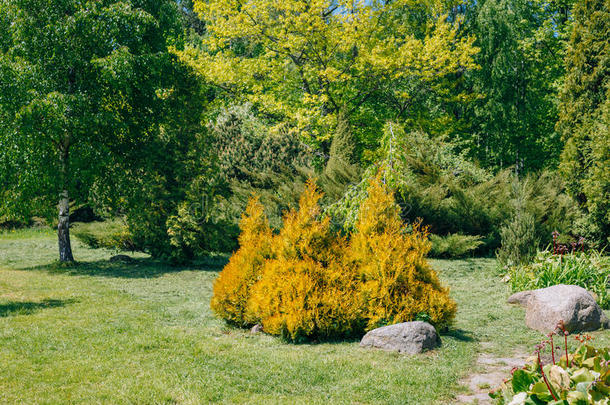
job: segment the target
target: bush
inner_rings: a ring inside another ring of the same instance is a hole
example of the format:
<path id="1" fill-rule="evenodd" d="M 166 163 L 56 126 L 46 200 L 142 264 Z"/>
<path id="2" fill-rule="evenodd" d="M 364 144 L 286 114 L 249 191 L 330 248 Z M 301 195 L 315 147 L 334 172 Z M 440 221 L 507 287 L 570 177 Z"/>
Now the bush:
<path id="1" fill-rule="evenodd" d="M 435 272 L 427 264 L 425 256 L 429 250 L 426 231 L 417 225 L 408 233 L 400 220 L 399 211 L 390 192 L 375 177 L 369 188 L 369 195 L 362 205 L 356 227 L 349 240 L 331 231 L 329 217 L 322 217 L 319 202 L 322 197 L 311 180 L 301 198 L 298 210 L 292 209 L 284 216 L 284 225 L 278 235 L 271 236 L 267 226 L 250 226 L 249 222 L 254 216 L 256 224 L 265 222 L 260 204 L 252 200 L 242 222 L 242 232 L 239 249 L 220 275 L 215 285 L 212 306 L 215 312 L 228 321 L 245 326 L 260 322 L 267 333 L 283 336 L 294 341 L 310 338 L 334 338 L 359 334 L 381 325 L 414 320 L 423 317 L 441 328 L 449 325 L 455 315 L 456 305 L 449 297 L 448 290 L 441 286 Z"/>
<path id="2" fill-rule="evenodd" d="M 360 206 L 358 219 L 344 259 L 344 267 L 357 269 L 359 281 L 359 296 L 368 330 L 385 325 L 414 320 L 424 317 L 439 328 L 445 328 L 452 322 L 457 308 L 455 302 L 450 299 L 449 290 L 441 286 L 435 271 L 431 268 L 425 258 L 430 249 L 427 231 L 417 223 L 408 230 L 404 226 L 400 216 L 400 209 L 394 199 L 394 195 L 382 183 L 379 174 L 369 185 L 367 197 Z"/>
<path id="3" fill-rule="evenodd" d="M 252 285 L 260 278 L 260 273 L 266 259 L 271 258 L 271 240 L 272 236 L 267 219 L 264 214 L 263 207 L 257 198 L 252 198 L 249 203 L 243 215 L 240 225 L 241 233 L 239 237 L 240 248 L 232 255 L 228 263 L 215 281 L 213 289 L 214 293 L 211 302 L 211 308 L 224 319 L 240 326 L 245 326 L 254 323 L 254 319 L 248 319 L 246 312 L 246 306 L 250 297 Z"/>
<path id="4" fill-rule="evenodd" d="M 563 343 L 563 347 L 554 345 L 553 337 L 555 333 L 551 334 L 549 340 L 541 343 L 528 364 L 523 368 L 513 370 L 511 378 L 507 379 L 498 389 L 490 392 L 490 396 L 495 399 L 495 403 L 499 405 L 512 404 L 608 404 L 610 400 L 610 348 L 599 349 L 592 346 L 589 341 L 589 336 L 575 336 L 582 345 L 572 353 L 568 353 L 567 332 L 562 328 L 555 338 Z M 541 352 L 545 350 L 549 346 L 552 353 L 550 363 L 542 364 Z"/>
<path id="5" fill-rule="evenodd" d="M 442 236 L 431 234 L 430 239 L 431 245 L 430 256 L 437 258 L 458 258 L 463 257 L 477 250 L 480 246 L 484 244 L 481 237 L 477 236 L 456 234 L 449 234 L 445 236 Z"/>
<path id="6" fill-rule="evenodd" d="M 72 234 L 79 240 L 91 248 L 104 248 L 119 251 L 133 251 L 138 250 L 133 241 L 127 225 L 122 220 L 114 220 L 103 222 L 79 223 L 74 225 L 71 230 Z"/>
<path id="7" fill-rule="evenodd" d="M 524 184 L 517 179 L 512 182 L 512 196 L 511 203 L 513 207 L 513 213 L 512 218 L 500 229 L 501 245 L 497 252 L 497 257 L 500 265 L 507 267 L 523 264 L 529 262 L 535 255 L 540 241 L 536 239 L 536 225 L 534 215 L 530 212 L 526 211 L 525 202 Z"/>
<path id="8" fill-rule="evenodd" d="M 313 175 L 312 161 L 313 157 L 308 148 L 293 135 L 274 131 L 265 122 L 254 115 L 250 104 L 229 107 L 222 111 L 209 129 L 213 140 L 213 146 L 218 155 L 219 172 L 229 187 L 227 198 L 222 207 L 223 213 L 236 225 L 250 197 L 253 193 L 258 195 L 272 228 L 280 229 L 281 225 L 282 213 L 298 204 L 300 194 L 308 178 Z"/>
<path id="9" fill-rule="evenodd" d="M 379 152 L 379 167 L 385 170 L 384 178 L 387 185 L 395 192 L 397 201 L 402 209 L 401 215 L 406 222 L 414 222 L 420 217 L 434 235 L 444 236 L 454 234 L 481 236 L 484 243 L 478 249 L 478 253 L 493 253 L 501 245 L 500 229 L 515 218 L 514 191 L 515 176 L 511 170 L 504 170 L 494 175 L 476 166 L 456 150 L 456 146 L 439 139 L 434 139 L 423 133 L 406 133 L 398 124 L 386 128 Z M 578 211 L 574 202 L 566 193 L 562 180 L 556 175 L 544 172 L 528 176 L 517 183 L 522 190 L 523 210 L 534 218 L 533 234 L 536 240 L 556 229 L 566 231 L 572 228 Z M 348 229 L 353 229 L 361 201 L 365 198 L 368 181 L 376 175 L 378 168 L 372 166 L 364 174 L 364 181 L 350 188 L 342 199 L 328 208 L 327 212 Z"/>
<path id="10" fill-rule="evenodd" d="M 220 112 L 216 120 L 209 127 L 209 137 L 202 141 L 211 143 L 215 156 L 208 159 L 213 163 L 202 173 L 189 180 L 183 200 L 162 219 L 167 222 L 161 225 L 162 237 L 169 235 L 170 248 L 166 254 L 174 260 L 183 261 L 197 258 L 212 252 L 231 252 L 235 250 L 239 233 L 239 220 L 252 194 L 256 194 L 265 211 L 271 229 L 280 229 L 282 221 L 282 212 L 295 206 L 308 178 L 314 171 L 308 166 L 311 157 L 305 147 L 295 137 L 280 133 L 273 133 L 268 125 L 253 114 L 250 104 L 234 106 Z M 148 218 L 145 223 L 152 222 Z"/>
<path id="11" fill-rule="evenodd" d="M 596 294 L 598 302 L 602 308 L 610 309 L 610 295 L 608 289 L 610 281 L 610 258 L 603 256 L 600 252 L 592 250 L 588 252 L 575 252 L 562 255 L 547 251 L 539 252 L 531 264 L 510 267 L 508 274 L 509 282 L 513 291 L 521 291 L 548 287 L 554 285 L 561 284 L 578 285 Z"/>

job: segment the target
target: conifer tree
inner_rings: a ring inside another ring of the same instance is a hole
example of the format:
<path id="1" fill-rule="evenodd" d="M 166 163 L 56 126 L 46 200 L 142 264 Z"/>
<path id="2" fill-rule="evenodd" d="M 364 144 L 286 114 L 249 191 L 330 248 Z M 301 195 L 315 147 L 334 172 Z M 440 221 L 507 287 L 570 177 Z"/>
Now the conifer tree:
<path id="1" fill-rule="evenodd" d="M 561 98 L 559 128 L 566 144 L 561 157 L 561 169 L 570 190 L 587 213 L 588 220 L 584 230 L 594 237 L 606 243 L 610 242 L 610 69 L 610 2 L 606 0 L 589 0 L 576 2 L 573 11 L 573 29 L 565 61 L 567 72 Z"/>

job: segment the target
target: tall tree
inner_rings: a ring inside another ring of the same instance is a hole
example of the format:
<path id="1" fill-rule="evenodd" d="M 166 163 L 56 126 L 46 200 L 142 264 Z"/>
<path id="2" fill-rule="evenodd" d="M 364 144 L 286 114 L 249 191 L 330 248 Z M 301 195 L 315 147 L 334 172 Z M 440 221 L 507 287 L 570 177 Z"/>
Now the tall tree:
<path id="1" fill-rule="evenodd" d="M 423 0 L 372 1 L 326 0 L 305 1 L 301 0 L 195 0 L 195 9 L 205 22 L 209 34 L 203 44 L 181 53 L 182 58 L 192 64 L 208 80 L 225 90 L 235 98 L 251 101 L 258 110 L 284 124 L 288 121 L 295 132 L 308 134 L 318 140 L 328 140 L 336 129 L 342 134 L 353 132 L 355 139 L 360 141 L 381 129 L 386 119 L 395 119 L 408 109 L 419 87 L 413 83 L 432 82 L 453 73 L 474 67 L 472 56 L 476 51 L 470 38 L 459 39 L 457 35 L 458 20 L 449 18 L 443 2 Z"/>
<path id="2" fill-rule="evenodd" d="M 165 87 L 176 59 L 166 51 L 169 44 L 178 45 L 176 41 L 182 29 L 176 3 L 171 0 L 111 0 L 91 1 L 69 0 L 0 0 L 0 23 L 3 27 L 0 54 L 0 150 L 0 189 L 11 197 L 0 201 L 0 213 L 7 212 L 50 216 L 59 201 L 58 234 L 60 261 L 73 261 L 69 231 L 69 202 L 83 203 L 91 199 L 93 186 L 102 179 L 112 182 L 118 179 L 104 177 L 109 173 L 121 175 L 117 167 L 138 157 L 141 146 L 157 136 L 166 96 L 172 90 Z"/>
<path id="3" fill-rule="evenodd" d="M 610 0 L 586 0 L 575 3 L 573 11 L 573 28 L 565 61 L 567 73 L 561 96 L 560 117 L 558 128 L 561 132 L 566 143 L 561 160 L 561 169 L 572 193 L 576 197 L 588 214 L 587 229 L 592 236 L 602 240 L 606 243 L 610 243 L 610 41 Z"/>
<path id="4" fill-rule="evenodd" d="M 520 170 L 530 171 L 557 165 L 562 145 L 559 135 L 554 129 L 557 118 L 558 88 L 564 72 L 563 65 L 564 40 L 569 20 L 570 1 L 540 0 L 479 0 L 470 2 L 466 12 L 467 31 L 476 37 L 475 44 L 481 49 L 475 59 L 481 68 L 471 73 L 465 83 L 467 89 L 479 95 L 478 99 L 469 105 L 465 113 L 470 129 L 467 133 L 473 154 L 484 166 L 496 169 L 515 165 Z"/>

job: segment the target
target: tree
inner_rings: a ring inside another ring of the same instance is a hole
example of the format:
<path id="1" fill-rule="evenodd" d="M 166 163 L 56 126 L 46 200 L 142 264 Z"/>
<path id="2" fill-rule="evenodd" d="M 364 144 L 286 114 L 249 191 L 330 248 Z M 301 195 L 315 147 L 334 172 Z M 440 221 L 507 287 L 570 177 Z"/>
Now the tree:
<path id="1" fill-rule="evenodd" d="M 377 133 L 387 119 L 401 116 L 411 105 L 417 87 L 413 83 L 429 83 L 453 73 L 475 67 L 472 58 L 476 51 L 470 38 L 457 38 L 459 21 L 448 17 L 447 10 L 440 2 L 403 0 L 394 1 L 300 0 L 275 1 L 271 0 L 195 0 L 195 9 L 206 23 L 208 35 L 201 46 L 188 48 L 179 55 L 198 70 L 204 77 L 234 97 L 252 102 L 259 111 L 284 125 L 288 122 L 295 133 L 312 135 L 313 140 L 327 141 L 335 129 L 344 134 L 352 131 L 360 143 L 371 143 L 367 138 Z"/>
<path id="2" fill-rule="evenodd" d="M 557 110 L 558 86 L 564 72 L 563 66 L 564 40 L 569 23 L 570 1 L 540 0 L 484 0 L 471 2 L 466 12 L 467 32 L 476 37 L 475 45 L 481 49 L 475 58 L 481 69 L 470 72 L 465 83 L 466 90 L 479 95 L 478 99 L 466 107 L 465 115 L 471 129 L 466 132 L 473 156 L 485 166 L 496 170 L 515 165 L 521 171 L 533 171 L 557 165 L 562 144 L 554 127 L 557 120 Z"/>
<path id="3" fill-rule="evenodd" d="M 610 48 L 608 40 L 610 36 L 610 2 L 606 0 L 590 0 L 575 3 L 573 11 L 574 22 L 565 61 L 567 73 L 561 95 L 560 118 L 557 125 L 566 144 L 561 157 L 561 170 L 568 183 L 568 187 L 588 215 L 586 229 L 592 237 L 602 240 L 606 243 L 610 242 Z"/>
<path id="4" fill-rule="evenodd" d="M 177 60 L 167 52 L 168 44 L 179 46 L 178 39 L 182 29 L 175 1 L 129 0 L 124 1 L 32 0 L 0 0 L 2 35 L 0 54 L 0 150 L 0 189 L 11 197 L 0 202 L 0 213 L 11 212 L 26 216 L 34 213 L 50 217 L 59 196 L 58 240 L 60 261 L 73 261 L 69 231 L 69 203 L 90 201 L 95 184 L 106 181 L 106 187 L 97 187 L 115 194 L 108 199 L 120 197 L 120 190 L 113 190 L 108 183 L 118 181 L 108 175 L 121 176 L 119 167 L 128 166 L 146 158 L 140 154 L 144 145 L 159 134 L 159 117 L 163 116 L 164 103 L 173 89 L 164 87 L 172 76 L 172 66 Z"/>

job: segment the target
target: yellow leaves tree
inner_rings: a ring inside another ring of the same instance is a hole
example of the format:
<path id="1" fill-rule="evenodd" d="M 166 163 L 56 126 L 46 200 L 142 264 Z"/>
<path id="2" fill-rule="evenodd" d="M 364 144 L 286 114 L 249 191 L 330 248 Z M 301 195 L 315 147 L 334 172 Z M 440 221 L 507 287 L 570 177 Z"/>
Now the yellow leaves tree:
<path id="1" fill-rule="evenodd" d="M 339 116 L 351 122 L 368 111 L 377 111 L 381 108 L 398 117 L 412 101 L 408 83 L 413 80 L 432 81 L 475 66 L 472 57 L 476 52 L 472 38 L 458 38 L 459 19 L 448 17 L 447 2 L 424 0 L 367 1 L 362 0 L 195 0 L 195 9 L 206 24 L 208 35 L 201 46 L 188 48 L 179 55 L 209 81 L 238 97 L 253 102 L 264 113 L 290 121 L 298 129 L 323 139 L 336 124 Z"/>

